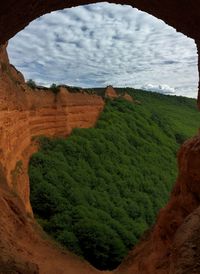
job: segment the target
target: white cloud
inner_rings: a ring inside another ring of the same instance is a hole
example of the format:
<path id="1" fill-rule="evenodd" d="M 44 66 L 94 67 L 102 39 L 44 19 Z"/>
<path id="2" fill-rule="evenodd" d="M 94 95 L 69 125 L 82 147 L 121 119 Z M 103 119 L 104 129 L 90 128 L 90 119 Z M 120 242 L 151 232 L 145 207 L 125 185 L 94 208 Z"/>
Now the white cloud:
<path id="1" fill-rule="evenodd" d="M 141 87 L 144 90 L 150 91 L 157 92 L 164 94 L 173 95 L 175 94 L 175 89 L 169 86 L 164 84 L 162 85 L 157 85 L 147 84 Z"/>
<path id="2" fill-rule="evenodd" d="M 26 79 L 32 78 L 41 84 L 48 85 L 54 82 L 87 87 L 107 85 L 141 87 L 150 82 L 153 86 L 166 85 L 172 87 L 177 95 L 196 96 L 198 76 L 197 73 L 197 56 L 194 41 L 177 32 L 163 22 L 147 14 L 125 5 L 124 6 L 105 3 L 100 3 L 92 5 L 81 6 L 51 13 L 40 18 L 31 23 L 28 27 L 12 39 L 9 44 L 9 53 L 11 61 L 16 67 L 24 73 Z"/>

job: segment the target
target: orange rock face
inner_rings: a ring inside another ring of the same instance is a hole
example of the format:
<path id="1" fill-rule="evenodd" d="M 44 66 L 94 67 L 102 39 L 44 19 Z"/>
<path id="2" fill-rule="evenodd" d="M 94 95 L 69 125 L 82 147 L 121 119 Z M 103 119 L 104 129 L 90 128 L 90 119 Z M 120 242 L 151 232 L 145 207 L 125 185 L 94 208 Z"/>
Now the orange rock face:
<path id="1" fill-rule="evenodd" d="M 112 86 L 108 86 L 105 91 L 105 98 L 114 99 L 119 97 L 115 90 Z"/>
<path id="2" fill-rule="evenodd" d="M 105 90 L 105 98 L 109 98 L 109 99 L 113 100 L 117 98 L 122 98 L 127 101 L 136 103 L 137 105 L 138 101 L 136 100 L 134 100 L 132 96 L 130 96 L 126 91 L 123 95 L 121 94 L 117 94 L 116 90 L 111 86 L 108 86 Z"/>
<path id="3" fill-rule="evenodd" d="M 62 88 L 59 94 L 55 95 L 51 92 L 47 91 L 32 91 L 25 83 L 22 75 L 9 65 L 5 47 L 0 51 L 1 69 L 0 93 L 0 164 L 2 176 L 11 189 L 19 195 L 24 203 L 28 212 L 32 212 L 29 201 L 29 187 L 27 171 L 28 166 L 29 156 L 36 150 L 36 146 L 31 145 L 34 138 L 38 136 L 66 136 L 70 134 L 73 128 L 85 128 L 94 126 L 104 106 L 104 102 L 101 97 L 94 95 L 71 93 Z"/>
<path id="4" fill-rule="evenodd" d="M 124 99 L 130 102 L 135 102 L 138 103 L 135 101 L 134 100 L 128 93 L 126 93 L 121 97 Z"/>

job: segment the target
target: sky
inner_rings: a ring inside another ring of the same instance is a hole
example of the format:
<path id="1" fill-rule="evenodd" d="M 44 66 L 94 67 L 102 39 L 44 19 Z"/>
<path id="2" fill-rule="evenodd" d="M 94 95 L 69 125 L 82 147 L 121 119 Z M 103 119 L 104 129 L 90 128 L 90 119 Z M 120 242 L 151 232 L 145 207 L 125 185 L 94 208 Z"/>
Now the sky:
<path id="1" fill-rule="evenodd" d="M 57 11 L 43 16 L 34 21 L 27 27 L 10 40 L 8 50 L 11 63 L 24 74 L 26 79 L 33 79 L 37 84 L 48 86 L 53 83 L 84 87 L 103 87 L 110 85 L 121 87 L 132 87 L 161 92 L 162 93 L 180 95 L 191 97 L 197 97 L 198 76 L 197 69 L 197 51 L 194 41 L 188 38 L 163 22 L 148 14 L 126 5 L 107 4 L 106 2 Z"/>

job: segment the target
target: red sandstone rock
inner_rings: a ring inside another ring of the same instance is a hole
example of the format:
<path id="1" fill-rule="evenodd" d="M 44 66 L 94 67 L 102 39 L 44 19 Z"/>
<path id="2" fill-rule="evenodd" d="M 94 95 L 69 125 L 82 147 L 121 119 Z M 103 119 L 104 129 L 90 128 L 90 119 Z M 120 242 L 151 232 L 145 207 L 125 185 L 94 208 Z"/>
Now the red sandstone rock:
<path id="1" fill-rule="evenodd" d="M 115 90 L 112 86 L 108 86 L 105 91 L 105 98 L 114 99 L 119 97 Z"/>
<path id="2" fill-rule="evenodd" d="M 130 102 L 135 102 L 131 96 L 127 93 L 126 93 L 121 97 L 124 99 Z"/>

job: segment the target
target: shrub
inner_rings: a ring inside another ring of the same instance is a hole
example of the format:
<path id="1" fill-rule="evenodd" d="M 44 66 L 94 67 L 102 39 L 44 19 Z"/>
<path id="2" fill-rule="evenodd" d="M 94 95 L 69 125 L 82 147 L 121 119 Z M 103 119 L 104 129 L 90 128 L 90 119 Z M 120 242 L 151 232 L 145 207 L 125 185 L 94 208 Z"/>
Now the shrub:
<path id="1" fill-rule="evenodd" d="M 35 81 L 34 81 L 31 79 L 30 78 L 27 82 L 27 85 L 32 89 L 36 89 L 37 85 L 36 85 Z"/>
<path id="2" fill-rule="evenodd" d="M 180 133 L 176 133 L 175 135 L 176 141 L 178 144 L 182 144 L 186 141 L 187 137 L 188 136 L 184 136 L 186 135 Z"/>
<path id="3" fill-rule="evenodd" d="M 54 83 L 53 83 L 50 88 L 50 91 L 51 89 L 53 93 L 56 94 L 58 93 L 60 89 L 59 86 L 58 86 Z"/>

